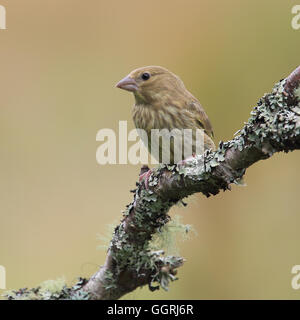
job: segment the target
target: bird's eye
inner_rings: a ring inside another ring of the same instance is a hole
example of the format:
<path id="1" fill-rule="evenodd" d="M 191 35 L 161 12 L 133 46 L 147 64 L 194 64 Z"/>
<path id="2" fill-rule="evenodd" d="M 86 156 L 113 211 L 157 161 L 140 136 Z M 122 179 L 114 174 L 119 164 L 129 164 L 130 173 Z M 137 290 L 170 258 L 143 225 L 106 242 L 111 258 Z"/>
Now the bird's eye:
<path id="1" fill-rule="evenodd" d="M 143 73 L 141 77 L 142 77 L 142 79 L 146 81 L 147 80 L 150 78 L 150 74 L 148 72 L 144 72 L 146 73 Z"/>

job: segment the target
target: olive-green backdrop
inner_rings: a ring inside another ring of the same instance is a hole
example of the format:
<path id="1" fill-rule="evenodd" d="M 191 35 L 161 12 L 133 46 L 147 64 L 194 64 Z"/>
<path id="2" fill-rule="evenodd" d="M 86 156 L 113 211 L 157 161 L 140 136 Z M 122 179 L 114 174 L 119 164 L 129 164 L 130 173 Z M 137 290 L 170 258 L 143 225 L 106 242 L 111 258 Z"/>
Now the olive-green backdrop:
<path id="1" fill-rule="evenodd" d="M 140 166 L 128 165 L 97 165 L 95 156 L 97 147 L 96 134 L 101 127 L 117 130 L 119 120 L 128 120 L 128 130 L 133 128 L 131 117 L 132 96 L 114 87 L 115 83 L 136 67 L 153 64 L 164 66 L 180 76 L 188 88 L 203 104 L 213 124 L 216 141 L 230 139 L 248 118 L 251 109 L 262 95 L 270 90 L 275 82 L 284 77 L 300 64 L 300 30 L 294 30 L 291 25 L 292 16 L 291 9 L 298 1 L 266 0 L 238 0 L 217 1 L 199 0 L 129 1 L 80 0 L 0 0 L 7 10 L 7 30 L 0 30 L 0 262 L 7 270 L 7 289 L 36 286 L 44 280 L 65 277 L 70 285 L 78 275 L 89 277 L 105 260 L 105 251 L 96 249 L 101 242 L 97 238 L 97 234 L 106 234 L 109 224 L 118 222 L 122 211 L 132 198 L 129 190 L 134 188 Z M 188 260 L 178 273 L 180 280 L 172 284 L 169 292 L 150 292 L 146 287 L 125 297 L 132 299 L 300 299 L 300 292 L 291 288 L 291 267 L 300 263 L 299 152 L 279 154 L 250 168 L 245 177 L 247 187 L 236 187 L 232 190 L 207 199 L 200 194 L 192 197 L 187 208 L 175 208 L 169 213 L 181 215 L 184 223 L 192 224 L 197 234 L 179 246 L 180 253 Z"/>

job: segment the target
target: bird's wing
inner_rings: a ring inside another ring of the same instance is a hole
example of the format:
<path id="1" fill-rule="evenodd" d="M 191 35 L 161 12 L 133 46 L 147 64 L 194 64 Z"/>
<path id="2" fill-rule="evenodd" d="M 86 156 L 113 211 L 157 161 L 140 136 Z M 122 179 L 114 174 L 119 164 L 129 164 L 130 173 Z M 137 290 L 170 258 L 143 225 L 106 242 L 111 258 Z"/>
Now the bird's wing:
<path id="1" fill-rule="evenodd" d="M 187 105 L 187 109 L 193 113 L 196 122 L 199 127 L 199 128 L 204 129 L 207 134 L 212 137 L 214 136 L 212 126 L 208 117 L 204 110 L 204 109 L 198 101 L 193 101 Z"/>

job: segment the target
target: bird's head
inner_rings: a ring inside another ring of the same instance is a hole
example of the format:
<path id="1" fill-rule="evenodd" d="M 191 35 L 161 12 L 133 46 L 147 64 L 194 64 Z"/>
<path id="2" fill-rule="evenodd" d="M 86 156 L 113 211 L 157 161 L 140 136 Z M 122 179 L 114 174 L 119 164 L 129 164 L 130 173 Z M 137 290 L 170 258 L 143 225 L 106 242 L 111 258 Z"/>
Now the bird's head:
<path id="1" fill-rule="evenodd" d="M 116 84 L 116 87 L 129 91 L 133 93 L 138 104 L 151 104 L 161 100 L 162 98 L 166 98 L 166 95 L 172 94 L 174 97 L 174 94 L 184 91 L 186 91 L 183 83 L 180 78 L 171 72 L 166 69 L 162 67 L 156 66 L 149 66 L 147 67 L 142 67 L 134 70 L 128 75 Z"/>

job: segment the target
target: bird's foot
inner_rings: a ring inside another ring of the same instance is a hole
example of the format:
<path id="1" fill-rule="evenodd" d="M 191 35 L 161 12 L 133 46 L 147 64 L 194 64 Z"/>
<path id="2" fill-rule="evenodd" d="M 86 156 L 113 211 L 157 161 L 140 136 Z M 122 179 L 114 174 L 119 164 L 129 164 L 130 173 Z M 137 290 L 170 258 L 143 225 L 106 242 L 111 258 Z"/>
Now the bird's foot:
<path id="1" fill-rule="evenodd" d="M 139 177 L 139 181 L 140 183 L 144 182 L 144 184 L 147 191 L 149 187 L 149 178 L 152 172 L 150 168 L 146 165 L 143 165 L 141 169 Z"/>

